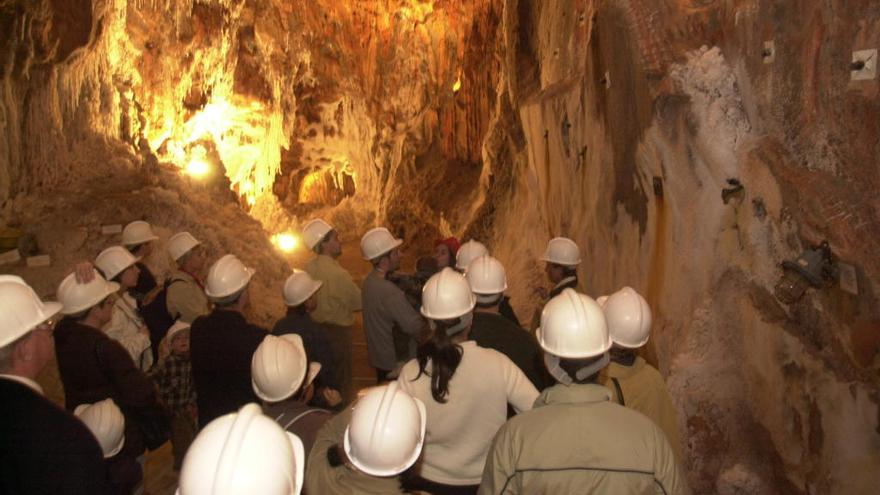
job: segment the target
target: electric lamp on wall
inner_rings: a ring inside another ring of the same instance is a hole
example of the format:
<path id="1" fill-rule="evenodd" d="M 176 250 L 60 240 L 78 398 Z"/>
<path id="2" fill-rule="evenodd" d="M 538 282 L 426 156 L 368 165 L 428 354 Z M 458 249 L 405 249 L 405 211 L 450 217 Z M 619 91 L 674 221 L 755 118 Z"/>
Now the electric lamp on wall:
<path id="1" fill-rule="evenodd" d="M 793 304 L 800 300 L 809 287 L 820 289 L 829 285 L 837 279 L 838 270 L 828 242 L 824 240 L 820 245 L 806 250 L 794 261 L 786 261 L 782 262 L 783 274 L 775 288 L 775 296 L 782 302 L 789 305 Z"/>
<path id="2" fill-rule="evenodd" d="M 271 238 L 274 245 L 283 252 L 289 253 L 295 250 L 299 244 L 298 238 L 293 233 L 286 232 L 276 234 Z"/>

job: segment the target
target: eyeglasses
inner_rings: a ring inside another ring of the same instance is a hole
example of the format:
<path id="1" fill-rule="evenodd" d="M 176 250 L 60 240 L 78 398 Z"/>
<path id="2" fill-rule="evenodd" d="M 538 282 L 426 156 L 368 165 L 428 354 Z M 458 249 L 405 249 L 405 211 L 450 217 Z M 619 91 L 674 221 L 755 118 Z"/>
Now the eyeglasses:
<path id="1" fill-rule="evenodd" d="M 55 328 L 59 320 L 57 317 L 53 317 L 48 319 L 40 324 L 36 326 L 35 330 L 41 330 L 47 333 L 51 338 L 54 334 Z"/>

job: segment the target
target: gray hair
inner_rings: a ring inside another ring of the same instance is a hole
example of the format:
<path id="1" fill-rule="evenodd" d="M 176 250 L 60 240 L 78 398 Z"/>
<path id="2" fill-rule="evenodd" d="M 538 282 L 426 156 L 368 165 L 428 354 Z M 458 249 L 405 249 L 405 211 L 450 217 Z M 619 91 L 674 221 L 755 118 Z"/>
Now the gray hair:
<path id="1" fill-rule="evenodd" d="M 13 363 L 13 355 L 16 347 L 31 336 L 31 331 L 29 331 L 15 340 L 0 348 L 0 373 L 4 373 L 11 370 Z"/>

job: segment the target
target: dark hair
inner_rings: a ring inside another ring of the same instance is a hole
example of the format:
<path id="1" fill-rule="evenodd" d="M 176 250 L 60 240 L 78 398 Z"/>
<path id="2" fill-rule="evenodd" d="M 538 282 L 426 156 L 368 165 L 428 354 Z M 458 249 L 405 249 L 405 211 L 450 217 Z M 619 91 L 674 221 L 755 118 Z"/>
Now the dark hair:
<path id="1" fill-rule="evenodd" d="M 238 303 L 247 288 L 247 284 L 246 286 L 238 291 L 238 292 L 225 297 L 218 300 L 213 301 L 215 307 L 222 308 L 227 308 L 232 306 Z"/>
<path id="2" fill-rule="evenodd" d="M 446 330 L 461 322 L 460 317 L 453 320 L 433 321 L 435 326 L 431 338 L 418 347 L 417 358 L 419 365 L 419 372 L 414 381 L 424 374 L 431 377 L 431 391 L 433 399 L 439 403 L 445 403 L 448 390 L 449 383 L 461 361 L 463 353 L 461 346 L 452 342 Z M 433 368 L 430 375 L 426 370 L 429 359 Z"/>
<path id="3" fill-rule="evenodd" d="M 378 267 L 383 258 L 390 258 L 391 252 L 392 250 L 389 251 L 371 260 L 370 261 L 373 267 Z"/>
<path id="4" fill-rule="evenodd" d="M 308 313 L 305 302 L 304 302 L 296 306 L 288 306 L 286 315 L 297 315 L 302 316 Z"/>
<path id="5" fill-rule="evenodd" d="M 127 249 L 131 254 L 136 255 L 144 248 L 147 243 L 147 242 L 143 243 L 128 246 Z"/>
<path id="6" fill-rule="evenodd" d="M 555 263 L 551 263 L 555 266 L 561 269 L 564 277 L 577 276 L 577 267 L 572 267 Z"/>

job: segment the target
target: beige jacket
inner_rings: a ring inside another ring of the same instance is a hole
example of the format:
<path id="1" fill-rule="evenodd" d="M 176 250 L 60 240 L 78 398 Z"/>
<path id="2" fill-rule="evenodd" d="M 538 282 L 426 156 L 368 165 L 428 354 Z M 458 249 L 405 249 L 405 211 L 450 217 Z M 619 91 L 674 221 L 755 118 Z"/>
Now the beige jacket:
<path id="1" fill-rule="evenodd" d="M 178 270 L 172 274 L 171 280 L 183 280 L 183 282 L 174 282 L 170 284 L 167 291 L 166 302 L 168 312 L 173 318 L 182 320 L 189 323 L 193 322 L 197 317 L 205 315 L 210 312 L 210 307 L 208 299 L 203 290 L 192 276 L 185 272 Z"/>
<path id="2" fill-rule="evenodd" d="M 313 278 L 323 282 L 321 289 L 316 293 L 317 307 L 310 315 L 317 322 L 328 323 L 341 326 L 352 326 L 354 317 L 353 312 L 362 310 L 361 291 L 353 281 L 351 275 L 332 257 L 325 255 L 318 255 L 306 264 L 305 269 Z"/>
<path id="3" fill-rule="evenodd" d="M 348 465 L 343 465 L 335 467 L 330 466 L 327 456 L 328 449 L 336 445 L 342 445 L 345 430 L 351 418 L 352 409 L 348 408 L 327 422 L 318 432 L 307 461 L 305 478 L 304 493 L 314 495 L 405 494 L 400 487 L 399 478 L 395 476 L 386 478 L 370 476 Z"/>
<path id="4" fill-rule="evenodd" d="M 638 411 L 653 420 L 665 434 L 679 462 L 683 461 L 680 440 L 677 427 L 677 414 L 663 378 L 658 371 L 641 357 L 637 357 L 632 366 L 626 366 L 613 362 L 604 369 L 600 377 L 600 382 L 612 391 L 612 401 Z M 612 378 L 616 378 L 622 393 L 622 400 Z"/>
<path id="5" fill-rule="evenodd" d="M 545 390 L 537 399 L 533 409 L 509 420 L 496 434 L 484 471 L 479 494 L 572 494 L 576 493 L 681 495 L 690 493 L 685 478 L 663 433 L 653 422 L 639 413 L 610 402 L 609 390 L 598 384 L 568 385 L 558 384 Z"/>

